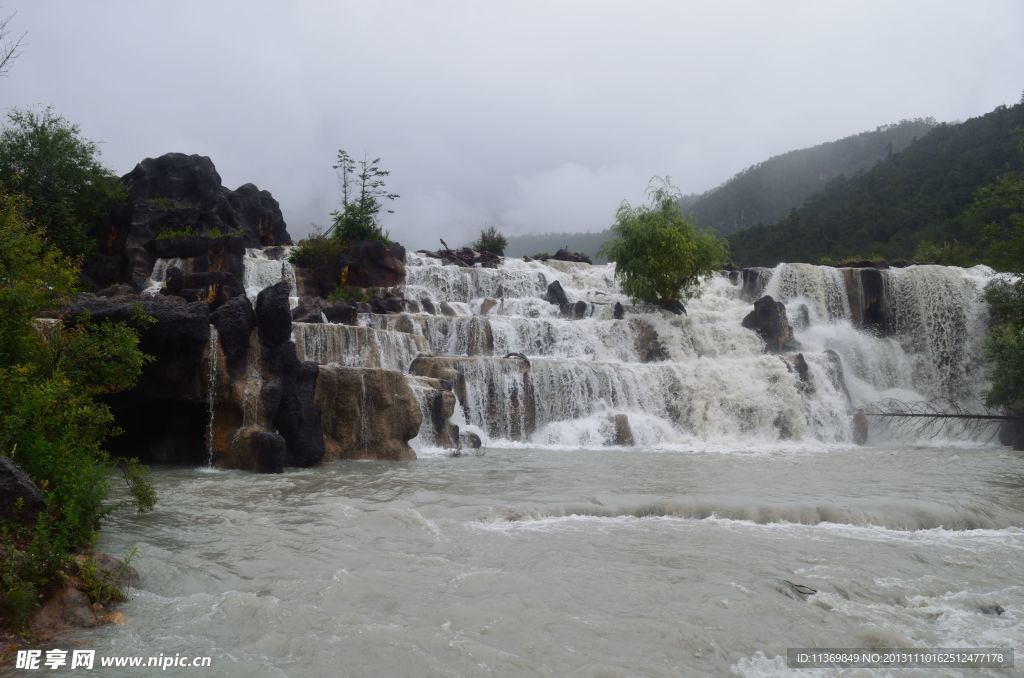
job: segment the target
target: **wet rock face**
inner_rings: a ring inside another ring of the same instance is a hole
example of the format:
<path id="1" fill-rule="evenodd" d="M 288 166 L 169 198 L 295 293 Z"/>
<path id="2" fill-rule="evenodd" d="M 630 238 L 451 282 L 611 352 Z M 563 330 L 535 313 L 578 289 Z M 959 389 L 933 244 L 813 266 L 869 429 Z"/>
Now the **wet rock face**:
<path id="1" fill-rule="evenodd" d="M 292 317 L 289 300 L 290 288 L 286 282 L 279 282 L 262 290 L 258 295 L 255 309 L 256 323 L 260 338 L 268 346 L 278 346 L 290 340 Z"/>
<path id="2" fill-rule="evenodd" d="M 356 459 L 409 460 L 415 458 L 415 453 L 407 442 L 418 434 L 422 420 L 419 404 L 404 375 L 396 371 L 372 368 L 362 368 L 326 365 L 321 366 L 315 389 L 315 400 L 321 411 L 323 437 L 326 451 L 325 459 Z"/>
<path id="3" fill-rule="evenodd" d="M 238 379 L 244 375 L 249 347 L 249 336 L 256 323 L 256 316 L 251 304 L 246 296 L 242 295 L 233 298 L 210 314 L 210 321 L 217 330 L 220 347 L 224 354 L 231 378 Z"/>
<path id="4" fill-rule="evenodd" d="M 24 524 L 34 523 L 35 519 L 45 506 L 44 498 L 38 488 L 27 475 L 10 458 L 0 455 L 0 521 L 9 521 Z"/>
<path id="5" fill-rule="evenodd" d="M 410 365 L 409 374 L 436 378 L 451 383 L 458 398 L 465 408 L 468 417 L 470 407 L 477 408 L 488 428 L 488 435 L 516 440 L 527 440 L 535 429 L 537 405 L 530 369 L 530 362 L 520 354 L 510 354 L 503 358 L 440 356 L 419 355 Z"/>
<path id="6" fill-rule="evenodd" d="M 792 328 L 788 321 L 784 304 L 776 301 L 770 296 L 763 296 L 754 303 L 754 310 L 745 317 L 742 322 L 743 327 L 756 331 L 766 344 L 766 351 L 776 353 L 799 350 L 800 344 L 794 338 Z"/>
<path id="7" fill-rule="evenodd" d="M 629 420 L 626 414 L 614 414 L 609 416 L 608 419 L 610 426 L 610 435 L 608 439 L 608 444 L 616 446 L 633 446 L 635 443 Z"/>
<path id="8" fill-rule="evenodd" d="M 284 471 L 287 444 L 281 435 L 266 430 L 258 426 L 250 426 L 239 429 L 233 437 L 229 453 L 219 461 L 224 467 L 266 473 L 279 473 Z"/>
<path id="9" fill-rule="evenodd" d="M 292 243 L 279 206 L 269 192 L 261 191 L 249 183 L 234 191 L 224 187 L 212 161 L 204 156 L 170 153 L 159 157 L 145 159 L 121 179 L 128 189 L 127 203 L 114 217 L 116 236 L 109 256 L 122 255 L 120 274 L 139 290 L 145 287 L 155 259 L 177 248 L 195 257 L 207 256 L 211 262 L 196 269 L 239 273 L 241 265 L 238 248 L 288 244 Z M 192 231 L 183 238 L 170 238 L 165 244 L 156 240 L 161 232 Z M 207 241 L 231 234 L 235 244 L 224 243 L 221 252 Z M 96 267 L 99 272 L 113 270 L 112 261 Z M 227 263 L 231 255 L 238 257 L 238 262 Z"/>

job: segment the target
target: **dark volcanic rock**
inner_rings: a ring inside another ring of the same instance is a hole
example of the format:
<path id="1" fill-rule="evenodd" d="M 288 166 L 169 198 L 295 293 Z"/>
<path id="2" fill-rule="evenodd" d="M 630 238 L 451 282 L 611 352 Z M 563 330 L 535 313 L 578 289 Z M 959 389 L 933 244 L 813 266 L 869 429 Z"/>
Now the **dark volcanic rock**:
<path id="1" fill-rule="evenodd" d="M 356 305 L 350 302 L 339 301 L 330 306 L 322 308 L 323 313 L 331 323 L 340 323 L 352 325 L 356 324 L 358 320 L 358 309 Z"/>
<path id="2" fill-rule="evenodd" d="M 237 440 L 233 447 L 233 467 L 264 473 L 281 473 L 284 469 L 286 458 L 287 447 L 285 439 L 280 435 L 255 426 L 250 426 L 240 430 L 237 435 Z"/>
<path id="3" fill-rule="evenodd" d="M 323 300 L 318 297 L 302 297 L 296 307 L 291 310 L 291 313 L 293 322 L 310 323 L 323 323 Z"/>
<path id="4" fill-rule="evenodd" d="M 239 295 L 230 300 L 210 314 L 210 321 L 216 329 L 220 346 L 225 356 L 229 373 L 233 379 L 240 379 L 245 372 L 249 347 L 250 334 L 256 323 L 256 315 L 247 296 Z"/>
<path id="5" fill-rule="evenodd" d="M 282 281 L 264 289 L 258 294 L 255 311 L 256 323 L 260 338 L 266 346 L 275 347 L 289 341 L 292 330 L 292 319 L 290 307 L 290 289 L 288 284 Z"/>
<path id="6" fill-rule="evenodd" d="M 559 307 L 568 306 L 569 301 L 567 296 L 559 281 L 556 280 L 548 285 L 547 291 L 544 296 L 544 300 Z"/>
<path id="7" fill-rule="evenodd" d="M 110 255 L 123 255 L 121 271 L 135 288 L 141 290 L 146 286 L 154 259 L 182 247 L 197 258 L 203 250 L 210 251 L 211 244 L 196 241 L 219 239 L 237 240 L 237 244 L 221 246 L 224 255 L 233 255 L 239 260 L 230 267 L 213 265 L 200 269 L 238 272 L 241 262 L 239 248 L 291 243 L 279 206 L 269 193 L 247 184 L 234 191 L 225 188 L 211 160 L 204 156 L 170 153 L 159 157 L 145 159 L 121 179 L 128 189 L 127 205 L 115 215 L 116 240 L 112 243 Z M 156 240 L 159 233 L 190 230 L 195 236 Z M 113 268 L 112 261 L 101 265 L 104 270 Z"/>
<path id="8" fill-rule="evenodd" d="M 774 353 L 798 350 L 800 346 L 793 336 L 793 332 L 788 320 L 783 302 L 777 302 L 770 296 L 763 296 L 754 303 L 754 310 L 743 319 L 742 323 L 743 327 L 756 331 L 766 344 L 766 351 Z"/>
<path id="9" fill-rule="evenodd" d="M 27 475 L 10 458 L 0 455 L 0 521 L 11 521 L 26 524 L 34 523 L 37 515 L 45 508 L 45 499 L 37 487 Z"/>
<path id="10" fill-rule="evenodd" d="M 380 242 L 360 241 L 348 245 L 342 254 L 340 262 L 342 274 L 340 279 L 343 284 L 362 288 L 379 287 L 394 287 L 405 283 L 405 247 L 396 243 L 389 245 Z"/>
<path id="11" fill-rule="evenodd" d="M 209 339 L 209 309 L 206 303 L 187 302 L 177 297 L 127 297 L 105 298 L 90 294 L 79 294 L 72 302 L 68 317 L 72 322 L 87 311 L 90 322 L 114 321 L 130 323 L 138 307 L 158 321 L 140 332 L 140 349 L 156 359 L 144 367 L 134 393 L 160 399 L 202 399 L 201 389 L 197 380 L 197 367 L 202 362 Z"/>
<path id="12" fill-rule="evenodd" d="M 321 428 L 321 413 L 319 405 L 314 401 L 319 369 L 315 363 L 299 361 L 296 356 L 296 347 L 291 341 L 273 350 L 265 357 L 269 370 L 280 382 L 280 396 L 272 422 L 287 444 L 285 464 L 289 466 L 307 467 L 317 464 L 323 459 L 325 451 L 323 434 Z"/>

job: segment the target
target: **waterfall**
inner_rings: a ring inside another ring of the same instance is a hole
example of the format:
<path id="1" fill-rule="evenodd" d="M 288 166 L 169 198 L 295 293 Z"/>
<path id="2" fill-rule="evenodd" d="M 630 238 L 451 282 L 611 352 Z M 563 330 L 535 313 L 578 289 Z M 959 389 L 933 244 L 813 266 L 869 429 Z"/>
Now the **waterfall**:
<path id="1" fill-rule="evenodd" d="M 208 347 L 207 369 L 207 397 L 208 413 L 207 438 L 207 467 L 213 467 L 214 427 L 216 411 L 218 335 L 216 327 L 210 324 L 210 331 Z"/>
<path id="2" fill-rule="evenodd" d="M 252 332 L 250 336 L 245 375 L 242 402 L 242 427 L 236 431 L 235 438 L 237 439 L 243 428 L 265 424 L 262 408 L 263 369 L 262 361 L 263 345 L 257 332 Z"/>
<path id="3" fill-rule="evenodd" d="M 438 444 L 438 388 L 458 397 L 451 421 L 493 443 L 525 442 L 534 445 L 760 445 L 794 441 L 807 444 L 852 442 L 851 413 L 857 408 L 889 397 L 909 401 L 949 397 L 969 408 L 980 404 L 986 385 L 980 359 L 988 315 L 981 292 L 993 274 L 990 270 L 924 266 L 901 269 L 842 269 L 804 264 L 781 264 L 773 269 L 750 269 L 708 279 L 681 317 L 629 300 L 615 283 L 614 264 L 595 266 L 571 262 L 506 259 L 498 269 L 447 266 L 433 257 L 408 254 L 406 285 L 399 288 L 412 312 L 360 315 L 356 326 L 327 323 L 293 323 L 298 358 L 318 363 L 404 372 L 425 418 L 415 442 L 422 447 Z M 765 293 L 784 303 L 800 347 L 799 354 L 766 355 L 761 337 L 741 325 L 754 300 Z M 287 279 L 294 293 L 294 272 L 287 263 L 251 249 L 246 255 L 245 287 L 252 297 L 265 286 Z M 250 348 L 245 386 L 244 425 L 260 423 L 259 345 Z M 557 280 L 571 306 L 583 301 L 582 309 L 566 309 L 547 300 L 549 286 Z M 369 440 L 365 420 L 356 429 L 360 441 Z M 359 402 L 365 413 L 371 405 L 363 387 Z"/>
<path id="4" fill-rule="evenodd" d="M 430 351 L 425 338 L 410 333 L 339 324 L 319 323 L 297 323 L 293 324 L 293 335 L 299 359 L 324 364 L 333 363 L 346 366 L 375 367 L 405 372 L 416 355 Z"/>
<path id="5" fill-rule="evenodd" d="M 154 263 L 153 269 L 150 275 L 148 286 L 141 294 L 151 296 L 160 294 L 166 283 L 166 275 L 169 268 L 176 267 L 184 271 L 185 265 L 183 259 L 179 258 L 164 259 L 159 257 Z"/>
<path id="6" fill-rule="evenodd" d="M 288 283 L 290 291 L 290 297 L 298 297 L 296 276 L 294 269 L 288 258 L 291 247 L 274 248 L 281 254 L 279 259 L 268 257 L 266 252 L 260 248 L 250 248 L 246 249 L 243 261 L 244 269 L 244 287 L 248 298 L 254 304 L 260 291 L 267 287 L 283 281 Z"/>

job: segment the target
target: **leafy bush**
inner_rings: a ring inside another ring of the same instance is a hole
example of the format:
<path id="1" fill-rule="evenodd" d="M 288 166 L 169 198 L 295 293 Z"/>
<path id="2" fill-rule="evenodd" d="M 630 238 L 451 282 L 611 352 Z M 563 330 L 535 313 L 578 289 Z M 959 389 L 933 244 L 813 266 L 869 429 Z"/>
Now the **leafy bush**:
<path id="1" fill-rule="evenodd" d="M 160 231 L 155 238 L 158 240 L 162 240 L 186 237 L 191 238 L 197 236 L 197 230 L 191 225 L 185 225 L 184 227 L 178 228 L 166 228 Z"/>
<path id="2" fill-rule="evenodd" d="M 291 251 L 289 255 L 289 261 L 295 266 L 306 268 L 315 268 L 337 262 L 345 248 L 345 242 L 337 238 L 332 238 L 319 233 L 316 233 L 299 242 Z"/>
<path id="3" fill-rule="evenodd" d="M 55 114 L 50 107 L 39 111 L 12 109 L 8 115 L 9 124 L 0 134 L 0 185 L 9 193 L 22 193 L 29 199 L 24 209 L 25 216 L 45 231 L 50 241 L 65 254 L 74 256 L 90 254 L 97 249 L 97 239 L 102 237 L 109 228 L 109 218 L 113 208 L 124 201 L 126 194 L 125 188 L 111 171 L 101 165 L 98 159 L 100 154 L 96 143 L 82 137 L 78 126 Z"/>
<path id="4" fill-rule="evenodd" d="M 486 229 L 481 230 L 479 239 L 473 243 L 473 248 L 481 252 L 486 252 L 502 256 L 504 255 L 504 251 L 508 244 L 507 238 L 492 225 Z"/>
<path id="5" fill-rule="evenodd" d="M 0 448 L 35 482 L 44 497 L 44 509 L 33 526 L 0 525 L 0 610 L 9 625 L 23 624 L 40 594 L 53 585 L 72 551 L 92 544 L 108 508 L 103 505 L 112 465 L 102 443 L 115 432 L 111 411 L 93 397 L 132 387 L 146 358 L 138 351 L 138 337 L 130 326 L 113 323 L 94 325 L 75 321 L 50 333 L 45 340 L 32 321 L 39 311 L 67 302 L 77 269 L 53 247 L 47 244 L 44 234 L 17 211 L 24 201 L 10 197 L 0 189 L 0 320 Z M 152 489 L 141 474 L 135 473 L 133 495 L 144 500 L 139 506 L 152 505 Z"/>
<path id="6" fill-rule="evenodd" d="M 616 224 L 612 227 L 613 238 L 602 246 L 599 253 L 616 263 L 615 275 L 625 293 L 634 299 L 669 307 L 696 293 L 699 283 L 719 270 L 728 258 L 728 246 L 711 232 L 697 230 L 689 218 L 681 213 L 678 201 L 680 197 L 678 190 L 665 179 L 656 188 L 653 181 L 649 190 L 650 204 L 633 207 L 625 201 L 616 213 Z"/>

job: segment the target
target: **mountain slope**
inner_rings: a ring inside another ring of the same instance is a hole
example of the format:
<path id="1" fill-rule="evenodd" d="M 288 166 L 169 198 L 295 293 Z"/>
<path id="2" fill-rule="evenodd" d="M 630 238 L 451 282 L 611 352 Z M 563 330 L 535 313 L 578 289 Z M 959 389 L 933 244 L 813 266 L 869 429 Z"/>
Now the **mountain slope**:
<path id="1" fill-rule="evenodd" d="M 821 190 L 834 178 L 843 174 L 850 175 L 869 168 L 911 144 L 914 140 L 927 134 L 936 124 L 933 118 L 902 121 L 826 143 L 785 153 L 743 170 L 725 183 L 699 196 L 685 196 L 682 202 L 684 211 L 691 213 L 700 227 L 711 228 L 723 236 L 759 223 L 771 223 L 782 219 L 793 209 L 802 205 L 807 198 Z"/>
<path id="2" fill-rule="evenodd" d="M 1001 108 L 958 124 L 940 124 L 910 146 L 870 169 L 854 175 L 837 177 L 824 189 L 776 224 L 756 226 L 730 236 L 735 263 L 742 265 L 772 265 L 780 261 L 818 261 L 823 258 L 863 257 L 910 258 L 920 241 L 973 243 L 978 238 L 967 220 L 961 217 L 980 188 L 990 184 L 1003 172 L 1021 168 L 1022 160 L 1017 148 L 1020 129 L 1024 124 L 1024 104 Z"/>

